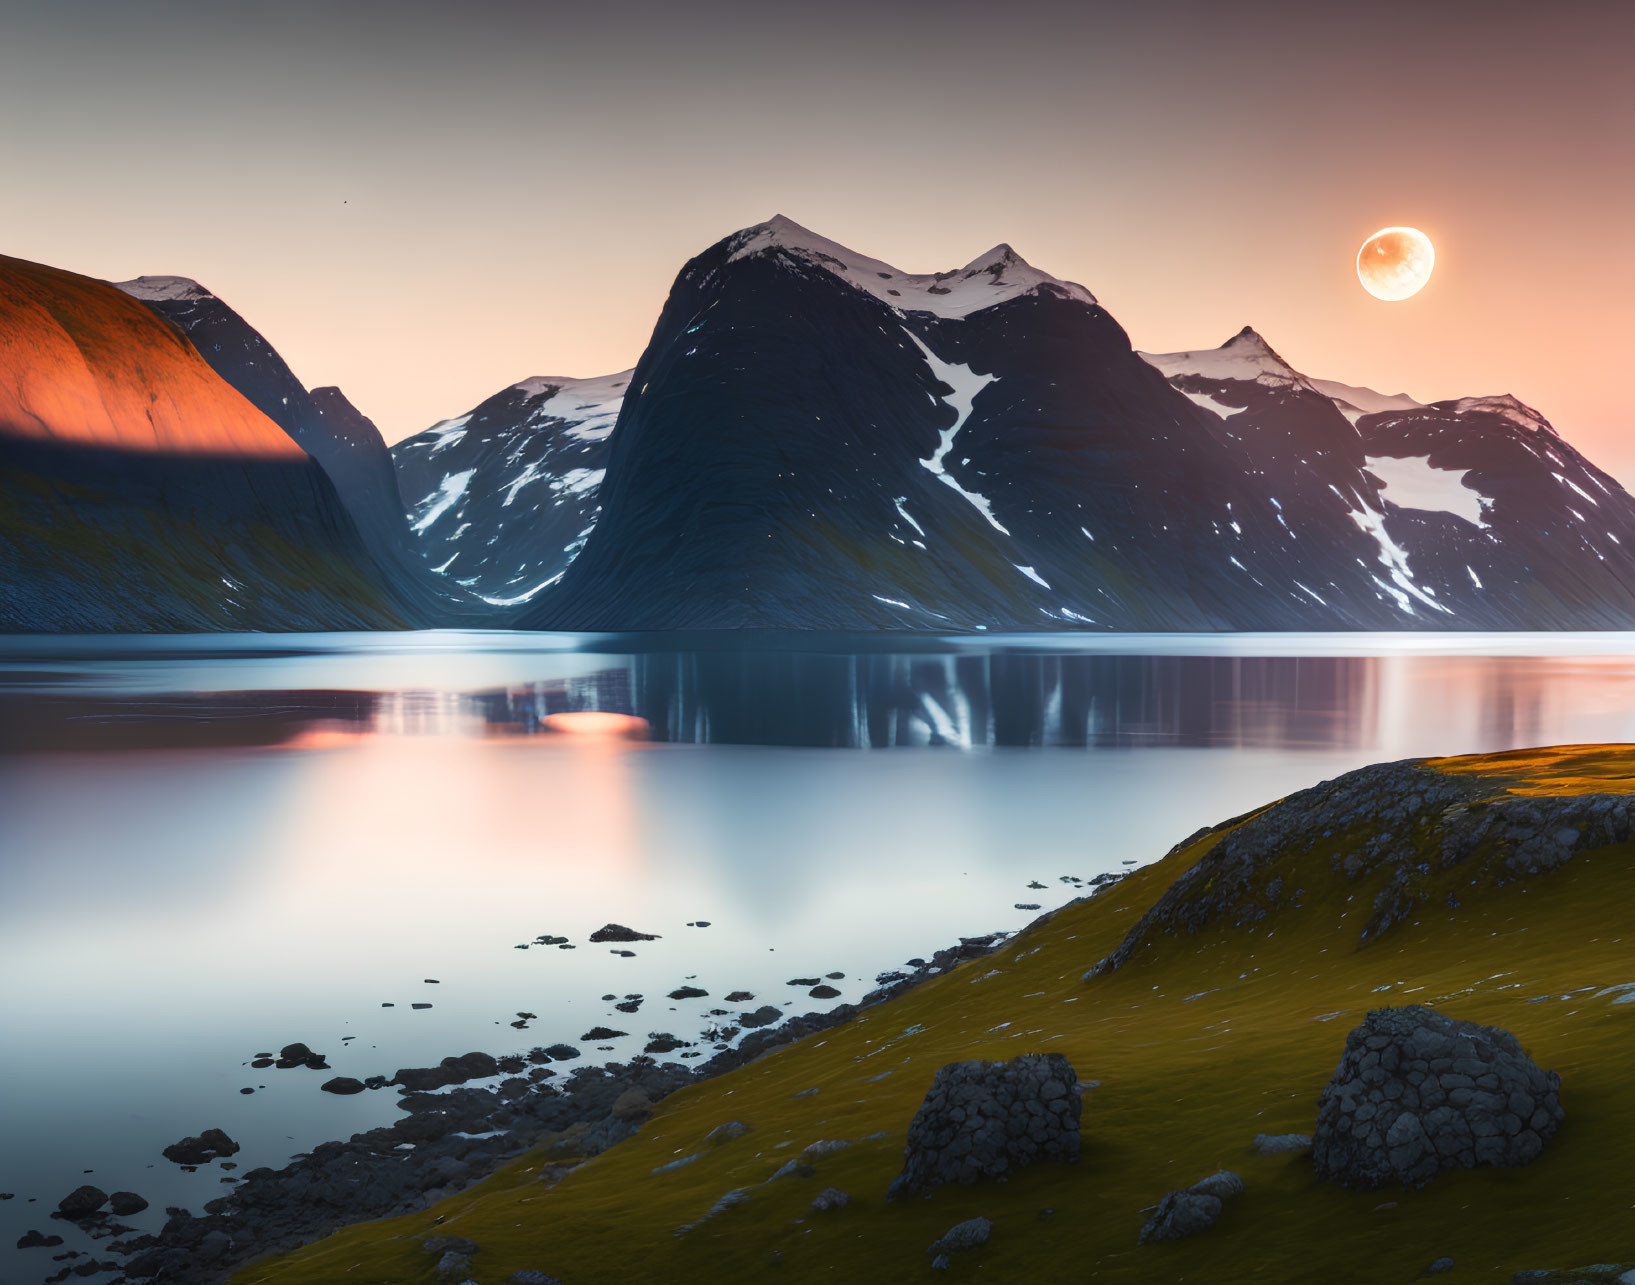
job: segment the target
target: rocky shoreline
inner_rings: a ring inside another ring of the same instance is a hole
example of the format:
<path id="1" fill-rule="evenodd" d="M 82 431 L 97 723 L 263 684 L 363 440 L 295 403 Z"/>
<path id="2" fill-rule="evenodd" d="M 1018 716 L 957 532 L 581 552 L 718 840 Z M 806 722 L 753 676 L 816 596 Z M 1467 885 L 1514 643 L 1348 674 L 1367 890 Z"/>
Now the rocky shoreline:
<path id="1" fill-rule="evenodd" d="M 692 1067 L 642 1053 L 621 1064 L 563 1066 L 581 1055 L 576 1047 L 560 1044 L 500 1058 L 477 1052 L 448 1057 L 437 1067 L 403 1069 L 392 1079 L 404 1116 L 392 1124 L 322 1144 L 282 1167 L 250 1169 L 229 1192 L 206 1203 L 202 1216 L 173 1207 L 159 1233 L 132 1235 L 103 1209 L 72 1219 L 125 1261 L 75 1262 L 47 1280 L 118 1270 L 119 1284 L 214 1285 L 251 1261 L 307 1244 L 352 1223 L 418 1212 L 487 1177 L 502 1165 L 555 1139 L 542 1179 L 550 1180 L 635 1133 L 658 1101 L 679 1088 L 731 1071 L 782 1045 L 850 1021 L 863 1010 L 888 1001 L 965 961 L 990 954 L 1018 934 L 997 932 L 969 938 L 876 978 L 877 986 L 858 1002 L 798 1015 L 748 1031 L 737 1044 Z M 1093 896 L 1118 881 L 1123 872 L 1101 875 L 1087 884 Z M 1079 898 L 1034 919 L 1021 933 L 1043 922 Z"/>

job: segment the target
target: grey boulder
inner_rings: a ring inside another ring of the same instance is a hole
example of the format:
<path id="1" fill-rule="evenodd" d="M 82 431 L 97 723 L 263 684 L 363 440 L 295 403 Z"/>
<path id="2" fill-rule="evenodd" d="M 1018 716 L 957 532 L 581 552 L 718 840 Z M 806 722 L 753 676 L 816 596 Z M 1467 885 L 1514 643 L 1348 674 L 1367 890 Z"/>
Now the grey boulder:
<path id="1" fill-rule="evenodd" d="M 1560 1077 L 1535 1065 L 1509 1031 L 1447 1017 L 1419 1005 L 1374 1010 L 1348 1035 L 1341 1063 L 1320 1096 L 1312 1159 L 1318 1177 L 1361 1192 L 1393 1183 L 1421 1187 L 1443 1169 L 1522 1166 L 1536 1160 L 1565 1117 L 1559 1099 Z"/>
<path id="2" fill-rule="evenodd" d="M 903 1169 L 888 1191 L 888 1199 L 899 1199 L 948 1183 L 971 1184 L 1004 1176 L 1012 1170 L 1043 1161 L 1076 1162 L 1080 1155 L 1081 1096 L 1073 1090 L 1079 1079 L 1070 1062 L 1061 1054 L 1028 1054 L 1006 1062 L 969 1061 L 949 1064 L 939 1069 L 908 1130 Z"/>

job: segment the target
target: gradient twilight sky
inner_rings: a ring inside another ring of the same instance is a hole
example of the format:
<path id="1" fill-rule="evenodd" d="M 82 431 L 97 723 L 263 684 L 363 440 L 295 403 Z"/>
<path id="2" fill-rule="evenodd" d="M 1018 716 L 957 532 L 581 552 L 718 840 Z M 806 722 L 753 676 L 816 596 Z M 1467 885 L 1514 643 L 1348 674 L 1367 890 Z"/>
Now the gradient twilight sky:
<path id="1" fill-rule="evenodd" d="M 337 383 L 394 441 L 532 374 L 600 375 L 635 363 L 680 264 L 724 234 L 779 213 L 911 272 L 958 267 L 1001 240 L 1045 270 L 1086 284 L 1148 351 L 1215 346 L 1249 323 L 1306 373 L 1428 398 L 1513 391 L 1622 480 L 1635 486 L 1635 77 L 1635 4 L 1612 0 L 1374 3 L 832 0 L 822 5 L 677 0 L 221 3 L 217 0 L 6 0 L 0 25 L 0 251 L 115 280 L 149 272 L 195 276 L 269 337 L 307 385 Z M 1367 234 L 1393 223 L 1422 227 L 1438 247 L 1436 276 L 1416 299 L 1382 304 L 1357 284 L 1352 257 Z"/>

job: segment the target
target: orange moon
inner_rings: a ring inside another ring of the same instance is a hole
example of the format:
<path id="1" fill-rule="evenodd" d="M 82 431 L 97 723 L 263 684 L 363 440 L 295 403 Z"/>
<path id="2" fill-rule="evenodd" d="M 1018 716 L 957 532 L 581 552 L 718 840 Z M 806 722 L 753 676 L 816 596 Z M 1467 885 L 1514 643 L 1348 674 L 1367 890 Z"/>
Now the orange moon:
<path id="1" fill-rule="evenodd" d="M 1358 251 L 1356 265 L 1359 281 L 1371 295 L 1385 301 L 1402 301 L 1418 293 L 1429 280 L 1435 264 L 1435 249 L 1429 238 L 1418 229 L 1404 226 L 1382 228 L 1369 237 Z"/>

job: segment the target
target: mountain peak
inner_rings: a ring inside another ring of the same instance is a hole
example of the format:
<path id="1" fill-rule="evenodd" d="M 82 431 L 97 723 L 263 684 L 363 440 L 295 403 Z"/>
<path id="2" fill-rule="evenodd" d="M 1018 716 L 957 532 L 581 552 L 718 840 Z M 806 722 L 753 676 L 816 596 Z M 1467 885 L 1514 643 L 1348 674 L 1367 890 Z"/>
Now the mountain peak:
<path id="1" fill-rule="evenodd" d="M 1007 243 L 1000 243 L 962 268 L 928 274 L 909 273 L 830 240 L 780 214 L 729 237 L 729 262 L 777 251 L 826 270 L 898 310 L 928 312 L 943 318 L 957 319 L 1022 295 L 1045 292 L 1094 306 L 1096 299 L 1084 286 L 1059 279 L 1027 263 Z"/>
<path id="2" fill-rule="evenodd" d="M 1292 386 L 1308 382 L 1276 352 L 1256 330 L 1247 325 L 1217 349 L 1187 351 L 1163 354 L 1140 353 L 1143 358 L 1170 379 L 1192 376 L 1208 380 L 1254 382 L 1272 386 Z"/>
<path id="3" fill-rule="evenodd" d="M 1447 408 L 1456 414 L 1486 414 L 1499 416 L 1520 427 L 1533 431 L 1544 431 L 1555 435 L 1555 429 L 1539 411 L 1509 393 L 1498 395 L 1474 396 L 1434 403 L 1438 409 Z"/>
<path id="4" fill-rule="evenodd" d="M 127 281 L 110 283 L 116 288 L 138 300 L 155 302 L 206 299 L 214 297 L 212 293 L 195 280 L 179 276 L 157 275 L 144 275 Z"/>

